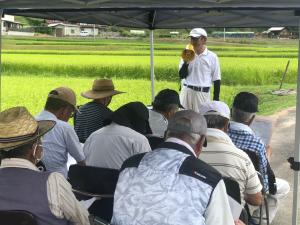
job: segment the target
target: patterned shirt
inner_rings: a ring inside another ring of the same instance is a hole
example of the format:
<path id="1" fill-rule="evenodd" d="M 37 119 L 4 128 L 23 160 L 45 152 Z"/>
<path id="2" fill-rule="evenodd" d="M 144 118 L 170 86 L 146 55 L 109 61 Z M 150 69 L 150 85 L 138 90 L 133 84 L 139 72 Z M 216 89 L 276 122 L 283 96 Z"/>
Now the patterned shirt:
<path id="1" fill-rule="evenodd" d="M 267 170 L 267 166 L 268 162 L 266 154 L 266 147 L 265 145 L 260 138 L 256 136 L 249 126 L 239 123 L 231 121 L 230 126 L 229 132 L 228 133 L 233 142 L 236 146 L 238 148 L 244 150 L 255 152 L 259 158 L 260 170 L 259 172 L 262 174 L 265 191 L 269 191 L 268 179 Z"/>
<path id="2" fill-rule="evenodd" d="M 227 198 L 225 186 L 220 174 L 214 169 L 202 161 L 197 159 L 193 153 L 193 149 L 181 140 L 176 140 L 173 138 L 168 140 L 155 150 L 145 154 L 138 154 L 126 160 L 122 166 L 116 189 L 114 196 L 114 200 L 112 224 L 117 225 L 176 225 L 181 224 L 196 225 L 233 225 L 234 223 Z"/>
<path id="3" fill-rule="evenodd" d="M 103 122 L 112 112 L 110 109 L 103 105 L 92 101 L 80 107 L 80 113 L 76 114 L 75 123 L 75 130 L 78 136 L 81 143 L 84 143 L 91 133 L 103 127 Z"/>

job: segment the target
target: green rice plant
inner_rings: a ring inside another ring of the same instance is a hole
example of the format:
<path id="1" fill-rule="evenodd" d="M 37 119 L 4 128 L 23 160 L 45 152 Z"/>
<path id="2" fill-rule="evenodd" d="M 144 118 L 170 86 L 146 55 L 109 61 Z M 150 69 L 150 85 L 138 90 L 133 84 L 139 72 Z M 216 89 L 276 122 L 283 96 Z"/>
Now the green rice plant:
<path id="1" fill-rule="evenodd" d="M 150 58 L 147 56 L 120 56 L 98 55 L 57 55 L 53 54 L 49 55 L 41 54 L 3 54 L 3 70 L 4 74 L 18 74 L 16 75 L 29 74 L 39 76 L 54 76 L 79 77 L 83 76 L 88 77 L 117 77 L 133 79 L 149 79 L 150 75 Z M 223 84 L 232 85 L 238 85 L 251 84 L 255 85 L 274 84 L 278 84 L 284 71 L 287 59 L 275 58 L 242 58 L 220 57 Z M 178 70 L 179 56 L 157 56 L 155 59 L 155 72 L 157 80 L 162 80 L 178 82 Z M 295 83 L 297 75 L 297 59 L 292 59 L 285 81 L 287 83 Z"/>

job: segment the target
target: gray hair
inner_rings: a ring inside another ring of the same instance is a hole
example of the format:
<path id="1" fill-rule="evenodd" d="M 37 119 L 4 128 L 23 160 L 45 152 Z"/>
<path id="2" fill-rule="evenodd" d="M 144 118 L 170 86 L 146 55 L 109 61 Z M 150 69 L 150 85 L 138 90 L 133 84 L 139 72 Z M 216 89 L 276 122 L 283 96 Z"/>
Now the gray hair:
<path id="1" fill-rule="evenodd" d="M 249 122 L 254 115 L 256 114 L 254 113 L 246 112 L 242 110 L 238 109 L 237 109 L 233 107 L 232 110 L 232 117 L 233 121 L 241 123 L 245 123 Z"/>
<path id="2" fill-rule="evenodd" d="M 171 118 L 170 118 L 167 131 L 167 137 L 176 137 L 181 139 L 188 138 L 191 143 L 194 144 L 198 141 L 201 135 L 205 135 L 207 130 L 207 124 L 205 118 L 199 113 L 197 113 L 191 110 L 184 110 L 176 112 Z"/>
<path id="3" fill-rule="evenodd" d="M 208 128 L 212 128 L 221 129 L 225 127 L 229 120 L 229 119 L 226 118 L 222 116 L 218 115 L 204 115 L 205 119 L 206 119 L 207 125 Z"/>

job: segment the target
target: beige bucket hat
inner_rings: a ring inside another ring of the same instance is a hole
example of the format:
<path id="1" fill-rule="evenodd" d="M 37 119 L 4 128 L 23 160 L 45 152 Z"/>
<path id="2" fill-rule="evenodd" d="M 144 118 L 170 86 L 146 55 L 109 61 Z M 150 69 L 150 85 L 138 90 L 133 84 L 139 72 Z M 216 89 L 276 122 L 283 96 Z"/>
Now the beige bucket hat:
<path id="1" fill-rule="evenodd" d="M 35 140 L 43 135 L 49 131 L 54 127 L 55 123 L 54 121 L 36 121 L 35 119 L 28 111 L 25 107 L 14 107 L 1 112 L 0 113 L 0 150 L 8 151 L 14 148 L 18 147 Z"/>
<path id="2" fill-rule="evenodd" d="M 66 87 L 59 87 L 49 92 L 48 98 L 54 98 L 59 99 L 72 105 L 76 110 L 76 95 L 74 91 L 70 88 Z"/>
<path id="3" fill-rule="evenodd" d="M 112 96 L 123 93 L 125 92 L 115 90 L 112 80 L 108 79 L 95 79 L 93 83 L 92 89 L 85 92 L 82 92 L 81 95 L 82 97 L 90 99 L 99 99 Z"/>

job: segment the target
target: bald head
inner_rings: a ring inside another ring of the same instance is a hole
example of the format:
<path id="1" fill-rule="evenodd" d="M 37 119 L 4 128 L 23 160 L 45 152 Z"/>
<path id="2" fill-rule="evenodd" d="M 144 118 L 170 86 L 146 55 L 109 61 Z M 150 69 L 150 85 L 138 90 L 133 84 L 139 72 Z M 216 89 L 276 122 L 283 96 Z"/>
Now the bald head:
<path id="1" fill-rule="evenodd" d="M 200 154 L 201 149 L 204 142 L 207 129 L 207 124 L 205 118 L 199 113 L 197 113 L 191 110 L 184 110 L 176 112 L 171 118 L 170 118 L 167 131 L 167 137 L 173 137 L 178 138 L 188 143 L 194 150 L 197 155 Z"/>

